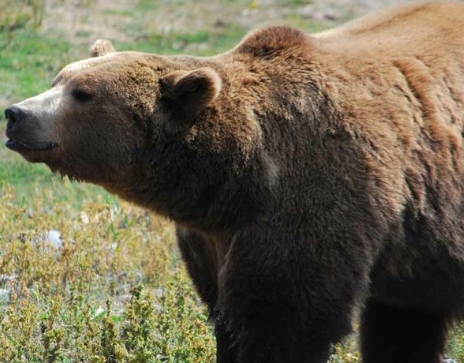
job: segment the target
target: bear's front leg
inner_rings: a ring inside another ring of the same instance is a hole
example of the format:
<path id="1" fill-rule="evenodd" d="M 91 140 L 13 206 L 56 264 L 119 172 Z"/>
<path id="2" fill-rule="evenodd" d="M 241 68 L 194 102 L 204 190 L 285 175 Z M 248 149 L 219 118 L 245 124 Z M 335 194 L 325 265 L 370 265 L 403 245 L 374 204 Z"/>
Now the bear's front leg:
<path id="1" fill-rule="evenodd" d="M 217 345 L 217 363 L 237 363 L 236 347 L 234 347 L 230 331 L 227 322 L 218 310 L 218 259 L 215 241 L 206 237 L 199 233 L 177 226 L 176 230 L 178 245 L 189 274 L 201 299 L 208 307 L 210 319 L 214 322 L 214 326 Z"/>
<path id="2" fill-rule="evenodd" d="M 220 307 L 226 317 L 234 339 L 233 343 L 237 351 L 237 363 L 326 363 L 329 358 L 331 346 L 351 331 L 351 319 L 355 303 L 361 296 L 367 285 L 364 268 L 358 264 L 353 251 L 345 250 L 346 243 L 327 242 L 321 241 L 317 246 L 303 237 L 285 233 L 279 238 L 272 230 L 269 234 L 253 232 L 234 236 L 219 275 L 219 301 Z M 266 240 L 257 236 L 267 236 Z"/>
<path id="3" fill-rule="evenodd" d="M 221 360 L 220 351 L 223 355 L 227 351 L 218 339 L 218 363 L 279 363 L 283 362 L 290 363 L 327 363 L 332 344 L 340 339 L 348 330 L 348 326 L 342 328 L 329 326 L 333 324 L 329 321 L 309 321 L 307 314 L 299 312 L 295 306 L 283 306 L 279 307 L 268 304 L 268 300 L 264 294 L 258 299 L 248 300 L 248 305 L 235 302 L 236 306 L 229 311 L 229 323 L 233 333 L 229 336 L 233 337 L 231 349 L 236 352 L 236 361 Z M 246 296 L 251 297 L 252 292 L 244 289 L 243 302 L 247 300 Z M 236 310 L 239 306 L 248 310 L 242 313 Z M 342 319 L 338 324 L 347 323 Z"/>

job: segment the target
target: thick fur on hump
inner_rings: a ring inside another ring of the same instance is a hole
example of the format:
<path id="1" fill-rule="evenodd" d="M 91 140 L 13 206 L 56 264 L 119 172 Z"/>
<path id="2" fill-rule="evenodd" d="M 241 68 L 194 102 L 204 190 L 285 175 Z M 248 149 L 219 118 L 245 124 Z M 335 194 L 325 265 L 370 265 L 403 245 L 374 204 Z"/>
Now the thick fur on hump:
<path id="1" fill-rule="evenodd" d="M 271 26 L 254 31 L 246 36 L 242 42 L 237 46 L 236 51 L 238 52 L 249 53 L 257 57 L 266 57 L 279 54 L 282 52 L 288 52 L 290 49 L 304 46 L 309 40 L 306 34 L 300 30 L 287 26 Z"/>
<path id="2" fill-rule="evenodd" d="M 208 305 L 218 344 L 218 363 L 327 363 L 332 346 L 350 332 L 354 316 L 361 316 L 360 342 L 364 363 L 441 363 L 448 326 L 464 314 L 464 3 L 422 3 L 383 11 L 312 36 L 287 26 L 271 26 L 254 31 L 232 50 L 207 59 L 186 56 L 166 57 L 134 52 L 114 52 L 111 44 L 99 42 L 93 47 L 96 58 L 70 64 L 58 75 L 51 90 L 7 109 L 9 146 L 32 162 L 44 162 L 57 172 L 97 184 L 122 197 L 174 220 L 181 253 L 202 300 Z"/>

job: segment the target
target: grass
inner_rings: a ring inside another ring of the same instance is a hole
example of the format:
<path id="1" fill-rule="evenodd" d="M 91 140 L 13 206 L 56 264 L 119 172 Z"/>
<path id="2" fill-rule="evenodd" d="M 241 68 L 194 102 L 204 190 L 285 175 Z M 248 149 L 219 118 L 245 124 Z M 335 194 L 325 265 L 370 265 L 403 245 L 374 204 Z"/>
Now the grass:
<path id="1" fill-rule="evenodd" d="M 122 203 L 108 203 L 101 199 L 87 199 L 81 208 L 74 207 L 67 195 L 60 197 L 47 187 L 26 206 L 18 203 L 13 187 L 4 185 L 0 201 L 0 302 L 0 343 L 2 347 L 0 354 L 0 362 L 211 362 L 214 352 L 214 341 L 203 308 L 194 292 L 174 247 L 172 225 L 128 204 Z M 58 242 L 49 231 L 59 231 Z"/>
<path id="2" fill-rule="evenodd" d="M 2 49 L 0 60 L 0 83 L 2 86 L 2 97 L 8 99 L 21 99 L 38 93 L 43 91 L 49 87 L 54 75 L 70 61 L 69 56 L 71 45 L 64 41 L 42 37 L 37 34 L 33 31 L 24 28 L 13 32 L 0 31 L 0 45 Z"/>
<path id="3" fill-rule="evenodd" d="M 0 146 L 0 348 L 0 363 L 40 362 L 141 363 L 147 362 L 200 363 L 214 361 L 215 342 L 205 312 L 187 276 L 174 242 L 174 233 L 172 224 L 112 196 L 97 186 L 73 183 L 52 175 L 45 166 L 27 163 L 14 153 Z M 67 63 L 87 56 L 87 49 L 62 39 L 41 35 L 35 30 L 41 14 L 34 15 L 28 1 L 0 1 L 0 11 L 9 3 L 9 11 L 0 13 L 0 107 L 46 90 L 57 72 Z M 234 45 L 249 29 L 231 20 L 210 29 L 171 30 L 165 33 L 146 31 L 149 15 L 163 6 L 180 6 L 186 2 L 162 0 L 158 2 L 143 0 L 132 8 L 114 11 L 115 15 L 133 16 L 132 23 L 120 25 L 125 33 L 138 42 L 114 42 L 119 49 L 134 49 L 165 54 L 188 53 L 207 55 L 223 51 Z M 353 339 L 349 338 L 344 344 L 336 347 L 331 358 L 331 363 L 357 363 L 361 361 Z M 448 352 L 457 362 L 464 362 L 464 327 L 457 326 L 451 336 Z M 321 29 L 322 24 L 300 20 L 291 13 L 286 19 L 310 31 Z M 306 0 L 280 1 L 279 6 L 289 7 L 307 5 Z M 255 1 L 223 2 L 248 8 L 259 6 Z M 4 115 L 0 111 L 0 125 Z M 5 134 L 2 123 L 0 134 Z"/>
<path id="4" fill-rule="evenodd" d="M 206 56 L 218 53 L 229 49 L 233 46 L 246 34 L 246 30 L 238 26 L 231 26 L 230 28 L 217 30 L 209 32 L 201 30 L 187 33 L 176 33 L 160 34 L 156 33 L 140 36 L 137 42 L 137 48 L 139 51 L 152 52 L 163 54 L 182 54 L 189 53 L 192 49 L 198 56 Z M 133 49 L 133 44 L 131 43 L 114 41 L 115 47 L 119 50 L 128 50 Z"/>

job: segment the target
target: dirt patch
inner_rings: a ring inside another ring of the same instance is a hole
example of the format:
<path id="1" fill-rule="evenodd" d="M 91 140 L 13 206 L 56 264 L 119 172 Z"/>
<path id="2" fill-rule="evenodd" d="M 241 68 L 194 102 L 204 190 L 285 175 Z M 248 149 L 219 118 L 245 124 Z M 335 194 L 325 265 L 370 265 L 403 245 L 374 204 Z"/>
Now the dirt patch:
<path id="1" fill-rule="evenodd" d="M 105 37 L 113 39 L 119 39 L 123 41 L 129 40 L 124 31 L 121 31 L 121 24 L 126 24 L 133 21 L 128 13 L 124 13 L 131 7 L 131 1 L 127 0 L 115 0 L 111 1 L 99 0 L 93 2 L 89 1 L 75 0 L 70 1 L 46 0 L 46 16 L 43 21 L 40 31 L 44 35 L 64 38 L 73 43 L 79 43 L 86 42 L 92 38 Z"/>

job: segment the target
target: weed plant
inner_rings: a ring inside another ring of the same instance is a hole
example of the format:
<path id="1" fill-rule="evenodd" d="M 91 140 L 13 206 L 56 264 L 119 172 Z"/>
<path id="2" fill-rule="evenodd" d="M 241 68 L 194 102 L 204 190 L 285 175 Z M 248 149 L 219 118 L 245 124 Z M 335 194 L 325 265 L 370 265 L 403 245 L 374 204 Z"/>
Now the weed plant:
<path id="1" fill-rule="evenodd" d="M 0 202 L 0 362 L 213 362 L 214 340 L 206 320 L 205 311 L 193 289 L 174 247 L 173 228 L 171 224 L 130 205 L 124 203 L 86 202 L 80 212 L 65 200 L 57 200 L 51 205 L 39 195 L 28 207 L 17 204 L 13 187 L 4 185 Z M 45 189 L 43 193 L 54 193 Z"/>

